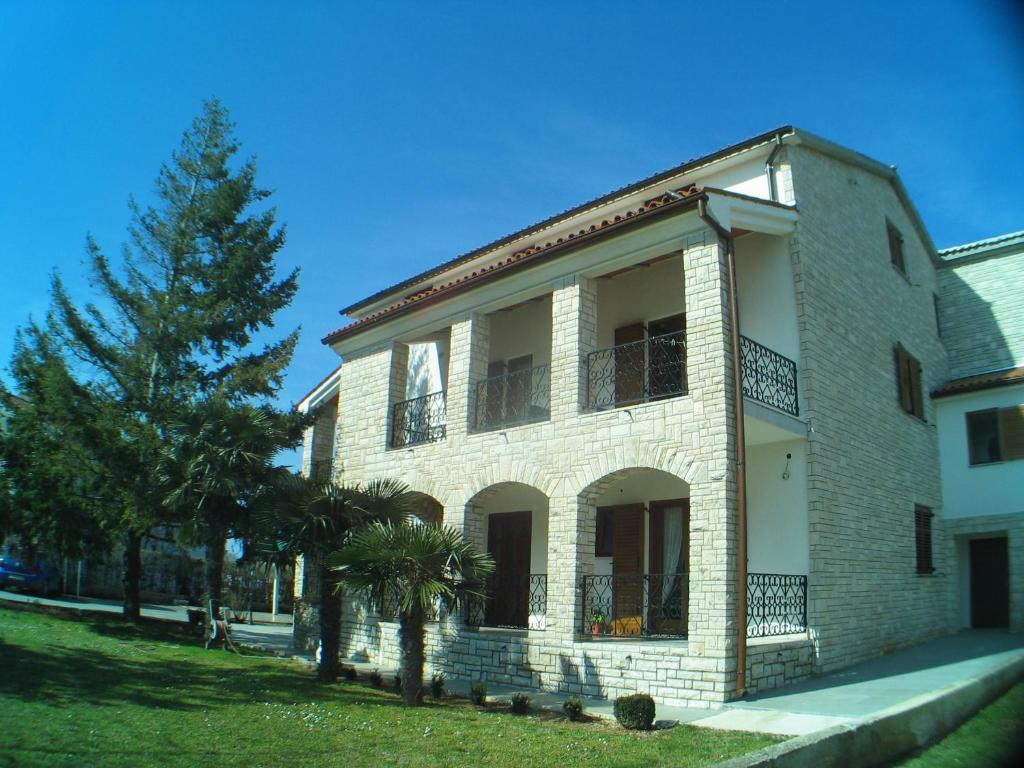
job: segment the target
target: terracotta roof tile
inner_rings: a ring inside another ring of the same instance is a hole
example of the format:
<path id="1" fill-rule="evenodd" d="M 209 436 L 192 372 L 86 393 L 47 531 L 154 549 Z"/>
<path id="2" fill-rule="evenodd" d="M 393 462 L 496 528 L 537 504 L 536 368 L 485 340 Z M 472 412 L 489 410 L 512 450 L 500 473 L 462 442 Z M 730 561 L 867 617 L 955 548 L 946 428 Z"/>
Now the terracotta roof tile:
<path id="1" fill-rule="evenodd" d="M 944 384 L 932 392 L 931 396 L 935 398 L 960 394 L 1016 384 L 1024 384 L 1024 367 L 1016 367 L 993 372 L 979 374 L 952 380 Z"/>

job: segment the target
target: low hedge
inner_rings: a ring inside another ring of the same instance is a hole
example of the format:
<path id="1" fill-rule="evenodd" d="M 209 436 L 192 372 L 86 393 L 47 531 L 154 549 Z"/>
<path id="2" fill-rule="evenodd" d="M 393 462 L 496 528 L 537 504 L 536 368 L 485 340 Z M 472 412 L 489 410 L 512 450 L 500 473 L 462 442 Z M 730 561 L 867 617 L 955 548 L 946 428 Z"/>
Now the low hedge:
<path id="1" fill-rule="evenodd" d="M 632 730 L 649 730 L 653 725 L 656 709 L 652 697 L 647 694 L 635 694 L 617 698 L 614 703 L 614 714 L 617 720 L 624 728 Z"/>

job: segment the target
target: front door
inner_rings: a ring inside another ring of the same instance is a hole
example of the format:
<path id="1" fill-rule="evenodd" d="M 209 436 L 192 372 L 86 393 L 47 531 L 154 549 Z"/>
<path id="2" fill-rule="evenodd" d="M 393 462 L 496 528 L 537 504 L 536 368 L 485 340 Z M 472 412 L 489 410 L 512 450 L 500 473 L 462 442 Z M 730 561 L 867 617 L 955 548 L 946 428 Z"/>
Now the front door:
<path id="1" fill-rule="evenodd" d="M 970 573 L 971 625 L 974 628 L 1009 628 L 1009 579 L 1007 537 L 975 539 L 969 541 Z"/>
<path id="2" fill-rule="evenodd" d="M 496 513 L 488 516 L 488 549 L 495 561 L 495 571 L 485 614 L 486 625 L 493 626 L 526 627 L 528 623 L 532 514 L 529 510 L 520 512 Z"/>
<path id="3" fill-rule="evenodd" d="M 648 613 L 648 624 L 651 634 L 686 635 L 688 614 L 688 563 L 689 499 L 654 501 L 650 504 L 651 521 L 650 530 L 650 579 Z"/>
<path id="4" fill-rule="evenodd" d="M 617 635 L 640 635 L 643 629 L 643 526 L 644 504 L 632 504 L 613 507 L 613 554 L 612 558 L 613 574 L 613 586 L 611 619 L 611 633 Z"/>

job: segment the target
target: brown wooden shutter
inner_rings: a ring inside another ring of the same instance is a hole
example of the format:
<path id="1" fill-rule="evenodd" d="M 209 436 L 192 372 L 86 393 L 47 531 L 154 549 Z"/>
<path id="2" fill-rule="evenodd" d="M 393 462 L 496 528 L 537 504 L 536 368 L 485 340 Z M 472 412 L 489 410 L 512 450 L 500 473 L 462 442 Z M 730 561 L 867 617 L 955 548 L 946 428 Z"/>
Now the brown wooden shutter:
<path id="1" fill-rule="evenodd" d="M 904 411 L 912 412 L 913 408 L 911 399 L 910 380 L 908 375 L 907 358 L 907 353 L 901 344 L 896 344 L 894 352 L 896 373 L 900 406 Z"/>
<path id="2" fill-rule="evenodd" d="M 913 407 L 911 412 L 920 419 L 924 420 L 924 411 L 921 380 L 922 374 L 922 366 L 915 358 L 908 356 L 908 376 L 910 383 L 910 394 Z"/>
<path id="3" fill-rule="evenodd" d="M 933 514 L 931 509 L 917 504 L 914 511 L 915 524 L 916 571 L 920 574 L 929 574 L 934 572 L 932 556 L 932 534 L 931 527 Z"/>
<path id="4" fill-rule="evenodd" d="M 887 223 L 887 227 L 891 260 L 894 266 L 901 272 L 906 273 L 905 262 L 903 251 L 903 239 L 898 229 L 890 223 Z"/>
<path id="5" fill-rule="evenodd" d="M 1002 448 L 1002 456 L 1005 460 L 1020 459 L 1024 458 L 1024 405 L 999 409 L 999 426 Z"/>

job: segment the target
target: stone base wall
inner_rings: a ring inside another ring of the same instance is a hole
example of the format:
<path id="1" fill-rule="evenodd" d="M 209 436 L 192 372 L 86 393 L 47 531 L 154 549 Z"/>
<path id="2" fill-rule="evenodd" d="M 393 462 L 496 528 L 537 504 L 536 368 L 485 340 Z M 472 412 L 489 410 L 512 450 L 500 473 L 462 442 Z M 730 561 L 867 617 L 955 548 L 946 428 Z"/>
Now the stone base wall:
<path id="1" fill-rule="evenodd" d="M 763 639 L 748 641 L 747 654 L 747 674 L 746 681 L 748 694 L 752 695 L 795 683 L 810 678 L 815 672 L 815 651 L 813 643 L 805 634 L 792 639 L 783 640 Z"/>
<path id="2" fill-rule="evenodd" d="M 649 693 L 659 704 L 695 707 L 719 707 L 729 697 L 733 671 L 725 660 L 694 656 L 686 640 L 561 640 L 554 632 L 518 630 L 468 629 L 452 619 L 429 623 L 427 630 L 427 676 L 441 672 L 451 679 L 467 679 L 611 699 L 634 693 Z M 752 644 L 748 653 L 748 684 L 751 694 L 804 679 L 812 674 L 814 654 L 810 640 L 804 639 Z M 395 670 L 400 666 L 399 622 L 352 614 L 346 606 L 346 613 L 354 617 L 342 622 L 342 657 L 372 663 L 384 670 Z"/>

